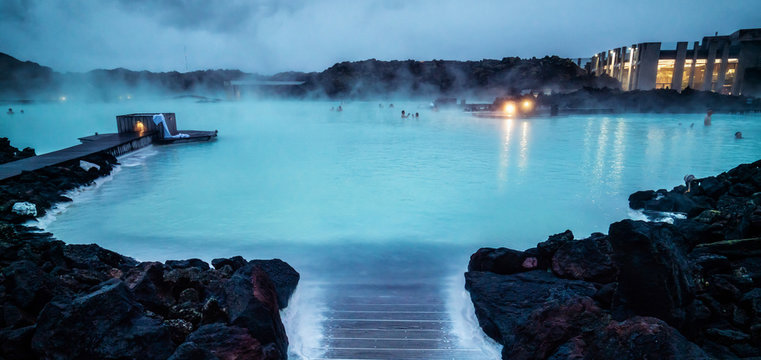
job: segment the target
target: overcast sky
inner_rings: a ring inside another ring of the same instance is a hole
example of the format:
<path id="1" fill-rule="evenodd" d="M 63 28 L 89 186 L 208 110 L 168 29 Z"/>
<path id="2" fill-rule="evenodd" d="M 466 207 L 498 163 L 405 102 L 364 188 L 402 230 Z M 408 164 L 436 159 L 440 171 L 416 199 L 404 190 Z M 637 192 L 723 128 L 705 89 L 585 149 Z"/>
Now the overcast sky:
<path id="1" fill-rule="evenodd" d="M 319 71 L 337 62 L 374 58 L 386 60 L 401 59 L 429 60 L 434 59 L 474 60 L 512 56 L 526 57 L 552 55 L 567 57 L 588 57 L 596 52 L 637 42 L 656 41 L 695 41 L 713 33 L 728 34 L 740 28 L 761 27 L 761 0 L 636 0 L 632 1 L 604 0 L 451 1 L 443 0 L 408 0 L 404 1 L 342 0 L 309 1 L 301 0 L 241 0 L 217 1 L 195 0 L 68 0 L 64 1 L 0 0 L 0 51 L 20 59 L 37 62 L 63 72 L 122 67 L 134 70 L 179 71 L 215 68 L 233 68 L 266 74 L 289 70 Z"/>

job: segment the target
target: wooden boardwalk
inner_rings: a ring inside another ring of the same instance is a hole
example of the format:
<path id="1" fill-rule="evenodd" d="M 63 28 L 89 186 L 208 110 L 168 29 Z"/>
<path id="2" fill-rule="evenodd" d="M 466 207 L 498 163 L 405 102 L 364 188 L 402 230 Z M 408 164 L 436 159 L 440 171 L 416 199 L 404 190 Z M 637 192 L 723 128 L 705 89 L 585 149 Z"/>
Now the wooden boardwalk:
<path id="1" fill-rule="evenodd" d="M 68 161 L 79 159 L 98 152 L 105 151 L 111 152 L 115 156 L 135 149 L 150 144 L 151 136 L 147 134 L 140 136 L 136 134 L 106 134 L 89 136 L 81 139 L 83 143 L 64 149 L 40 155 L 3 164 L 0 164 L 0 181 L 20 175 L 24 171 L 34 171 L 48 166 L 55 165 Z"/>
<path id="2" fill-rule="evenodd" d="M 0 165 L 0 182 L 19 175 L 25 171 L 34 171 L 45 167 L 59 164 L 64 162 L 83 158 L 92 154 L 106 151 L 115 157 L 149 145 L 153 143 L 166 144 L 202 141 L 209 141 L 217 136 L 217 131 L 211 131 L 183 130 L 179 132 L 190 135 L 186 138 L 166 139 L 153 139 L 155 132 L 145 133 L 141 135 L 134 133 L 115 133 L 101 134 L 84 137 L 79 139 L 82 143 L 68 148 Z"/>
<path id="3" fill-rule="evenodd" d="M 453 324 L 444 299 L 445 297 L 440 286 L 428 283 L 393 283 L 389 284 L 327 284 L 326 291 L 324 319 L 322 323 L 323 343 L 321 348 L 309 352 L 321 354 L 320 359 L 432 359 L 471 359 L 476 360 L 489 358 L 479 348 L 462 348 L 453 334 Z"/>

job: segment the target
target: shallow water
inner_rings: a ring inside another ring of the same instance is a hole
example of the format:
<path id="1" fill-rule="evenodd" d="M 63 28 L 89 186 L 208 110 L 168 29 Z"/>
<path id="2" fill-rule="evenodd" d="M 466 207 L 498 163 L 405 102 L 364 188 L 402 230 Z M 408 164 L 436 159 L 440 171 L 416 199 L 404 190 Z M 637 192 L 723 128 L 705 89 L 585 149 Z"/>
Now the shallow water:
<path id="1" fill-rule="evenodd" d="M 629 217 L 627 195 L 641 189 L 673 188 L 688 173 L 701 177 L 723 172 L 741 163 L 758 160 L 761 150 L 761 115 L 714 115 L 713 126 L 703 127 L 701 115 L 646 115 L 634 114 L 518 119 L 482 119 L 457 111 L 432 112 L 418 103 L 396 104 L 395 109 L 379 108 L 377 103 L 345 103 L 343 113 L 328 111 L 336 102 L 227 102 L 201 105 L 186 99 L 156 102 L 100 104 L 44 104 L 24 106 L 26 114 L 0 116 L 0 136 L 9 136 L 16 147 L 33 146 L 41 153 L 76 144 L 76 137 L 115 130 L 115 114 L 150 111 L 177 112 L 178 129 L 220 130 L 216 142 L 152 147 L 121 158 L 122 168 L 110 181 L 86 192 L 46 227 L 59 238 L 70 243 L 94 243 L 145 261 L 195 257 L 210 260 L 215 257 L 282 258 L 301 272 L 305 284 L 416 281 L 442 282 L 465 271 L 469 254 L 484 246 L 531 247 L 549 235 L 571 229 L 577 237 L 606 231 L 609 223 Z M 400 119 L 401 109 L 420 113 L 420 119 Z M 746 139 L 734 140 L 734 131 L 742 131 Z"/>

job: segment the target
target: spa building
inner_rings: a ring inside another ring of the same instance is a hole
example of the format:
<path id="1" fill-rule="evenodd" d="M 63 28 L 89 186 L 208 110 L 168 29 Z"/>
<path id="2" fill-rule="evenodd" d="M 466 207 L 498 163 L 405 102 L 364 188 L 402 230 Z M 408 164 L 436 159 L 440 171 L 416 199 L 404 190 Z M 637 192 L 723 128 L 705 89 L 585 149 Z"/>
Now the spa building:
<path id="1" fill-rule="evenodd" d="M 703 37 L 702 42 L 695 41 L 691 44 L 687 42 L 668 43 L 654 42 L 640 43 L 604 51 L 594 55 L 586 66 L 587 71 L 597 76 L 606 74 L 620 81 L 623 90 L 675 89 L 680 91 L 688 87 L 698 90 L 711 91 L 735 95 L 752 95 L 761 93 L 761 28 L 739 30 L 729 35 Z"/>

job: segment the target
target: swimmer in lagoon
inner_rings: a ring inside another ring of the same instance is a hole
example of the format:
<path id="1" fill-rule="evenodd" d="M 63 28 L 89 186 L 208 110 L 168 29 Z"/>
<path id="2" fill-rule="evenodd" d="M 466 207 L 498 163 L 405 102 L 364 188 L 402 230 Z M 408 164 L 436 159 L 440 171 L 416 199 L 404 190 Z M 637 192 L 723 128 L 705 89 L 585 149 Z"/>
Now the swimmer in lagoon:
<path id="1" fill-rule="evenodd" d="M 339 105 L 336 110 L 338 112 L 339 112 L 343 111 L 342 107 L 343 106 Z"/>
<path id="2" fill-rule="evenodd" d="M 707 114 L 704 119 L 704 125 L 707 126 L 711 126 L 711 120 L 713 112 L 710 108 L 707 112 Z"/>
<path id="3" fill-rule="evenodd" d="M 742 133 L 739 131 L 738 130 L 735 134 L 735 139 L 743 139 Z"/>

